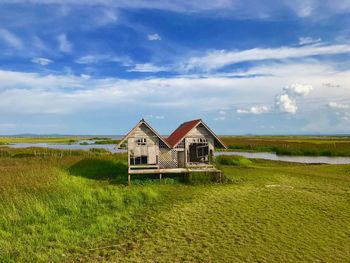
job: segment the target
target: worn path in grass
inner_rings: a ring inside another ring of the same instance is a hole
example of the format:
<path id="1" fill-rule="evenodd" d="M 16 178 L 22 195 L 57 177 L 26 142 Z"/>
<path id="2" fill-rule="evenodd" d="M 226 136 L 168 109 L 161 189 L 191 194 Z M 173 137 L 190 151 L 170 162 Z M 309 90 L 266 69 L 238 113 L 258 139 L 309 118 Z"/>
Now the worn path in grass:
<path id="1" fill-rule="evenodd" d="M 225 173 L 234 183 L 225 185 L 170 186 L 162 204 L 151 207 L 147 212 L 142 214 L 136 224 L 122 237 L 102 244 L 94 250 L 86 251 L 81 260 L 106 260 L 121 262 L 129 261 L 136 262 L 181 262 L 185 261 L 198 262 L 348 262 L 350 255 L 350 165 L 334 166 L 314 166 L 285 164 L 273 162 L 257 161 L 252 167 L 225 167 Z"/>

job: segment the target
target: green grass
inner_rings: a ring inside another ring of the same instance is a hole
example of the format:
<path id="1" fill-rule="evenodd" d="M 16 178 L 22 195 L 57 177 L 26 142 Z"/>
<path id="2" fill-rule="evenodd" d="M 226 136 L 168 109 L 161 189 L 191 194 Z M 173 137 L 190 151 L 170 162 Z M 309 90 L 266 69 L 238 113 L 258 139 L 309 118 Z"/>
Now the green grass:
<path id="1" fill-rule="evenodd" d="M 350 257 L 350 165 L 308 165 L 258 160 L 248 160 L 242 157 L 225 156 L 216 160 L 225 173 L 227 184 L 210 183 L 200 174 L 193 184 L 183 183 L 175 177 L 165 177 L 162 183 L 151 177 L 147 179 L 133 178 L 133 186 L 126 186 L 126 155 L 101 152 L 66 151 L 62 157 L 59 151 L 49 154 L 17 158 L 16 154 L 30 153 L 30 150 L 8 149 L 4 147 L 3 152 L 9 151 L 7 157 L 0 158 L 0 262 L 58 262 L 62 261 L 163 262 L 347 262 Z"/>
<path id="2" fill-rule="evenodd" d="M 72 143 L 76 142 L 80 140 L 89 139 L 85 137 L 0 137 L 0 146 L 1 144 L 20 143 Z"/>
<path id="3" fill-rule="evenodd" d="M 93 143 L 96 144 L 117 144 L 121 141 L 120 140 L 116 140 L 109 139 L 105 140 L 97 140 Z"/>
<path id="4" fill-rule="evenodd" d="M 226 136 L 221 138 L 230 150 L 237 151 L 268 152 L 274 152 L 280 155 L 316 156 L 350 156 L 350 137 L 340 137 L 318 136 L 311 137 L 303 136 L 231 136 Z"/>

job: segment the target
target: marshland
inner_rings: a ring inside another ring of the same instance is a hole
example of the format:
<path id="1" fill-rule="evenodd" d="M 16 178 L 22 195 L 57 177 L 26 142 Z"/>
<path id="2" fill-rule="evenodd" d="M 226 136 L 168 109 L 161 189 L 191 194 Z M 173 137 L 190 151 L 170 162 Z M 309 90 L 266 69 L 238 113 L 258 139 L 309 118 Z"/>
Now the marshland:
<path id="1" fill-rule="evenodd" d="M 304 164 L 272 161 L 227 155 L 215 157 L 215 165 L 224 171 L 224 183 L 218 183 L 206 174 L 196 174 L 188 178 L 177 175 L 167 175 L 162 181 L 152 176 L 139 176 L 134 178 L 131 186 L 127 186 L 127 156 L 123 153 L 112 153 L 103 149 L 77 150 L 64 150 L 41 148 L 12 148 L 2 145 L 0 152 L 0 262 L 123 261 L 147 261 L 240 262 L 254 261 L 271 262 L 294 262 L 299 261 L 347 262 L 349 257 L 350 237 L 350 165 Z M 296 143 L 309 146 L 309 141 L 305 142 L 305 138 L 297 138 L 298 142 L 276 142 L 276 138 L 264 138 L 264 144 L 273 147 L 277 144 L 288 145 Z M 349 142 L 327 138 L 327 143 L 312 142 L 316 147 L 333 143 L 335 147 Z M 243 142 L 239 145 L 261 145 L 262 141 L 239 137 Z M 224 138 L 227 144 L 238 145 L 240 141 L 238 137 Z"/>

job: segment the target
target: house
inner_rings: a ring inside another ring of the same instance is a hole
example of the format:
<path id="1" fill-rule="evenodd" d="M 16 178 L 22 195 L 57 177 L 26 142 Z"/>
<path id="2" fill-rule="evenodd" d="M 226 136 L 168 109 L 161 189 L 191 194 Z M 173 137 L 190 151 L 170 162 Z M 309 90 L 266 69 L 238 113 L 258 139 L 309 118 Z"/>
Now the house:
<path id="1" fill-rule="evenodd" d="M 216 169 L 213 164 L 214 148 L 226 148 L 226 146 L 214 132 L 200 119 L 189 121 L 182 124 L 168 137 L 164 138 L 160 135 L 143 119 L 120 141 L 118 148 L 127 148 L 128 156 L 128 164 L 129 184 L 131 174 L 159 174 L 161 179 L 163 173 L 180 173 L 203 172 L 212 172 L 221 173 L 221 171 Z"/>

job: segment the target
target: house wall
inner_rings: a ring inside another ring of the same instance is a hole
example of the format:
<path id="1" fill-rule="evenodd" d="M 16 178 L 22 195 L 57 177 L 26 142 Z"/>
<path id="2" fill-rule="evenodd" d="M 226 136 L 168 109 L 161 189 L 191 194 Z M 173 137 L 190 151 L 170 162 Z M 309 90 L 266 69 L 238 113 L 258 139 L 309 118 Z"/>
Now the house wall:
<path id="1" fill-rule="evenodd" d="M 191 164 L 189 161 L 189 147 L 191 143 L 196 142 L 197 139 L 199 138 L 203 138 L 207 139 L 209 150 L 209 154 L 210 152 L 214 153 L 214 138 L 206 128 L 201 124 L 195 128 L 190 131 L 186 136 L 185 140 L 185 144 L 186 150 L 185 148 L 186 155 L 186 159 L 185 157 L 186 162 L 186 166 L 192 165 Z"/>
<path id="2" fill-rule="evenodd" d="M 128 146 L 129 166 L 130 164 L 130 156 L 138 156 L 143 155 L 148 156 L 148 160 L 150 163 L 148 164 L 158 164 L 159 148 L 159 139 L 146 125 L 142 124 L 140 126 L 136 127 L 136 129 L 129 135 L 128 142 Z M 138 138 L 146 138 L 146 144 L 145 146 L 141 146 L 137 145 L 136 140 Z"/>

